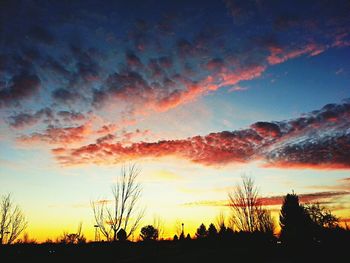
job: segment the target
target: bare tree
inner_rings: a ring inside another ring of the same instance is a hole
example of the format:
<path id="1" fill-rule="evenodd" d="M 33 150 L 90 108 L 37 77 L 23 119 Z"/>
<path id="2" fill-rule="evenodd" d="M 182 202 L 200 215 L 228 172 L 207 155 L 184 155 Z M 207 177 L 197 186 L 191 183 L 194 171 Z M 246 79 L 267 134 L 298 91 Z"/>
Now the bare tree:
<path id="1" fill-rule="evenodd" d="M 139 209 L 138 204 L 141 194 L 141 187 L 137 180 L 137 179 L 140 174 L 140 169 L 135 164 L 127 166 L 123 166 L 121 170 L 121 174 L 117 179 L 117 183 L 112 186 L 112 190 L 113 198 L 112 202 L 113 206 L 112 208 L 108 207 L 108 202 L 104 200 L 99 200 L 91 203 L 96 224 L 101 232 L 106 238 L 109 241 L 117 241 L 117 234 L 120 229 L 124 229 L 127 234 L 127 238 L 132 235 L 137 228 L 144 214 L 144 209 Z"/>
<path id="2" fill-rule="evenodd" d="M 254 180 L 248 177 L 242 177 L 242 185 L 237 185 L 233 192 L 229 194 L 229 203 L 231 208 L 232 214 L 231 220 L 233 225 L 238 231 L 253 232 L 257 231 L 264 232 L 273 232 L 274 228 L 274 222 L 269 211 L 264 209 L 259 197 L 259 192 L 254 184 Z"/>
<path id="3" fill-rule="evenodd" d="M 216 218 L 216 228 L 220 231 L 218 232 L 222 231 L 225 231 L 226 229 L 226 220 L 225 215 L 223 211 L 222 210 Z"/>
<path id="4" fill-rule="evenodd" d="M 271 215 L 271 212 L 268 210 L 260 207 L 260 209 L 258 209 L 258 231 L 268 234 L 273 235 L 275 231 L 276 227 L 275 221 Z"/>
<path id="5" fill-rule="evenodd" d="M 22 234 L 22 239 L 17 239 L 16 243 L 21 244 L 35 244 L 37 243 L 36 239 L 32 238 L 30 238 L 29 234 L 26 232 L 24 232 L 23 236 Z"/>
<path id="6" fill-rule="evenodd" d="M 257 229 L 257 207 L 259 203 L 258 196 L 258 191 L 254 184 L 254 180 L 248 177 L 242 177 L 242 185 L 237 185 L 232 193 L 229 193 L 229 199 L 230 205 L 232 212 L 232 222 L 235 227 L 240 231 L 253 232 Z"/>
<path id="7" fill-rule="evenodd" d="M 158 239 L 162 239 L 164 234 L 164 221 L 160 216 L 154 215 L 153 220 L 153 225 L 158 231 Z"/>
<path id="8" fill-rule="evenodd" d="M 27 222 L 24 215 L 19 206 L 15 205 L 11 199 L 11 195 L 8 194 L 1 197 L 0 206 L 0 244 L 9 244 L 13 243 L 16 239 L 27 226 Z"/>
<path id="9" fill-rule="evenodd" d="M 83 233 L 82 232 L 82 223 L 83 222 L 79 223 L 78 228 L 76 233 L 70 233 L 64 232 L 61 238 L 60 237 L 60 241 L 61 243 L 70 244 L 78 244 L 85 243 L 86 241 L 86 239 Z"/>

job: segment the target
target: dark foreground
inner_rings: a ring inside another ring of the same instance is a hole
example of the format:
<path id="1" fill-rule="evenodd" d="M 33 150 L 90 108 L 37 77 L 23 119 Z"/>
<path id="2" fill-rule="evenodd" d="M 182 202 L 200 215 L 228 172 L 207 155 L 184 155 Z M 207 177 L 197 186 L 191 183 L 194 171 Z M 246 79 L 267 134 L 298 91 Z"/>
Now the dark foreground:
<path id="1" fill-rule="evenodd" d="M 116 262 L 216 262 L 257 262 L 261 263 L 265 262 L 272 263 L 307 262 L 347 262 L 349 258 L 348 244 L 311 244 L 307 246 L 296 245 L 288 248 L 280 244 L 275 243 L 271 244 L 241 244 L 226 242 L 211 242 L 207 240 L 191 240 L 189 241 L 177 241 L 139 242 L 135 243 L 129 242 L 103 243 L 90 243 L 77 245 L 55 244 L 19 244 L 0 247 L 0 262 L 76 262 L 89 261 L 102 262 L 107 259 Z"/>

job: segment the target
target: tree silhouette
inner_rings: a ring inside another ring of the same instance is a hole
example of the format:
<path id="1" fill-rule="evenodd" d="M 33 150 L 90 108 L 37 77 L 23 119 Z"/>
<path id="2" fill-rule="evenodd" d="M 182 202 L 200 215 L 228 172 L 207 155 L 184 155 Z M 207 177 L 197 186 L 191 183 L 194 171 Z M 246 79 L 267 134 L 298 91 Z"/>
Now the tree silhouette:
<path id="1" fill-rule="evenodd" d="M 179 240 L 184 240 L 185 238 L 185 236 L 183 232 L 180 234 Z"/>
<path id="2" fill-rule="evenodd" d="M 338 227 L 339 219 L 334 215 L 333 215 L 331 211 L 322 206 L 321 207 L 319 203 L 316 203 L 312 204 L 307 204 L 303 207 L 310 218 L 313 224 L 312 230 L 313 238 L 318 241 L 320 241 L 326 238 L 327 238 L 327 234 L 330 234 L 330 230 L 334 230 Z"/>
<path id="3" fill-rule="evenodd" d="M 36 244 L 37 243 L 36 239 L 32 238 L 31 239 L 29 235 L 26 231 L 23 235 L 23 238 L 16 241 L 16 243 L 32 244 Z"/>
<path id="4" fill-rule="evenodd" d="M 164 234 L 164 226 L 165 224 L 163 219 L 159 216 L 154 215 L 153 220 L 153 225 L 158 231 L 158 239 L 162 239 Z"/>
<path id="5" fill-rule="evenodd" d="M 64 232 L 60 240 L 61 243 L 68 244 L 78 244 L 85 243 L 86 241 L 86 239 L 83 233 L 82 232 L 82 224 L 81 222 L 78 226 L 78 229 L 76 233 L 70 233 Z"/>
<path id="6" fill-rule="evenodd" d="M 300 242 L 305 242 L 309 241 L 312 237 L 312 221 L 310 217 L 302 205 L 299 204 L 299 200 L 298 196 L 294 193 L 290 194 L 287 194 L 284 198 L 280 213 L 280 221 L 281 231 L 280 238 L 283 242 L 293 244 Z"/>
<path id="7" fill-rule="evenodd" d="M 124 229 L 127 234 L 127 239 L 136 230 L 144 214 L 144 210 L 138 208 L 137 205 L 141 195 L 141 186 L 137 183 L 137 179 L 140 174 L 140 169 L 134 164 L 127 167 L 123 166 L 121 170 L 121 174 L 118 178 L 118 182 L 112 187 L 113 199 L 113 207 L 112 209 L 107 206 L 108 201 L 104 200 L 99 200 L 91 203 L 96 224 L 101 232 L 107 239 L 109 241 L 117 241 L 117 234 L 120 229 Z M 132 223 L 132 219 L 134 219 Z"/>
<path id="8" fill-rule="evenodd" d="M 234 225 L 239 231 L 254 232 L 257 228 L 258 225 L 257 220 L 256 213 L 258 201 L 258 191 L 254 185 L 254 181 L 250 178 L 246 177 L 242 177 L 242 185 L 237 185 L 233 192 L 229 193 L 229 197 L 230 205 L 232 212 L 232 221 Z"/>
<path id="9" fill-rule="evenodd" d="M 144 241 L 151 240 L 156 240 L 158 237 L 158 230 L 151 225 L 149 225 L 141 228 L 141 231 L 140 236 Z"/>
<path id="10" fill-rule="evenodd" d="M 211 223 L 209 226 L 208 231 L 208 237 L 210 238 L 214 238 L 216 237 L 218 233 L 216 228 L 214 224 Z"/>
<path id="11" fill-rule="evenodd" d="M 259 225 L 258 230 L 260 232 L 271 235 L 274 235 L 275 227 L 275 223 L 271 215 L 271 212 L 265 209 L 259 209 L 257 214 L 258 220 Z"/>
<path id="12" fill-rule="evenodd" d="M 203 238 L 207 237 L 208 233 L 205 225 L 202 223 L 199 227 L 196 232 L 196 237 L 199 238 Z"/>
<path id="13" fill-rule="evenodd" d="M 175 228 L 175 232 L 178 237 L 180 237 L 181 233 L 182 235 L 183 229 L 183 224 L 180 220 L 176 220 L 174 227 Z"/>
<path id="14" fill-rule="evenodd" d="M 117 234 L 117 239 L 120 241 L 125 241 L 127 240 L 127 236 L 126 232 L 123 228 L 119 230 Z"/>
<path id="15" fill-rule="evenodd" d="M 242 185 L 237 185 L 233 192 L 229 193 L 229 203 L 231 208 L 232 214 L 231 220 L 233 225 L 238 231 L 251 232 L 256 232 L 256 231 L 269 233 L 274 231 L 274 222 L 269 211 L 263 208 L 263 205 L 260 200 L 259 195 L 258 189 L 255 187 L 253 179 L 246 177 L 242 177 Z"/>
<path id="16" fill-rule="evenodd" d="M 0 205 L 0 244 L 9 244 L 13 243 L 20 234 L 25 230 L 27 226 L 27 222 L 23 213 L 19 207 L 13 203 L 12 199 L 10 194 L 6 194 L 8 195 L 1 196 Z"/>
<path id="17" fill-rule="evenodd" d="M 216 220 L 216 224 L 219 234 L 222 233 L 224 233 L 226 229 L 226 221 L 225 216 L 223 212 L 219 212 L 221 213 L 217 216 Z"/>
<path id="18" fill-rule="evenodd" d="M 177 235 L 175 234 L 173 238 L 174 241 L 178 241 L 178 239 L 179 239 Z"/>
<path id="19" fill-rule="evenodd" d="M 305 209 L 308 214 L 313 222 L 318 226 L 322 228 L 334 228 L 338 226 L 339 220 L 335 215 L 333 215 L 331 211 L 322 206 L 321 207 L 319 203 L 313 203 L 315 204 L 310 203 L 312 204 L 307 204 L 305 205 Z"/>

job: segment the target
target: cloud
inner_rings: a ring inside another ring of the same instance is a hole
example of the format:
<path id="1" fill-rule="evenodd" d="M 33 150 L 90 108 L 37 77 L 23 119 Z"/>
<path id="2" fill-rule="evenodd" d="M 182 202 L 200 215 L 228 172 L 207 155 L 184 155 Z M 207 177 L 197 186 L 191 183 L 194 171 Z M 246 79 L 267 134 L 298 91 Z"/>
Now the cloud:
<path id="1" fill-rule="evenodd" d="M 86 116 L 83 114 L 79 112 L 77 112 L 64 110 L 62 111 L 57 112 L 57 116 L 58 116 L 65 122 L 71 122 L 82 121 L 86 119 Z"/>
<path id="2" fill-rule="evenodd" d="M 145 158 L 156 158 L 170 156 L 181 158 L 204 165 L 224 165 L 232 163 L 246 163 L 259 160 L 266 166 L 287 168 L 294 167 L 321 169 L 325 168 L 330 169 L 349 169 L 350 137 L 349 131 L 350 127 L 349 117 L 350 113 L 350 104 L 346 102 L 342 104 L 328 104 L 320 110 L 307 114 L 299 118 L 286 121 L 274 122 L 258 122 L 251 125 L 249 129 L 211 133 L 205 136 L 196 136 L 181 140 L 163 140 L 156 142 L 137 142 L 125 145 L 122 141 L 112 142 L 101 141 L 78 148 L 67 149 L 56 157 L 63 165 L 70 165 L 88 163 L 119 163 L 127 160 Z"/>
<path id="3" fill-rule="evenodd" d="M 311 56 L 315 56 L 325 51 L 326 47 L 312 43 L 311 43 L 304 46 L 293 49 L 285 50 L 282 48 L 274 46 L 269 47 L 271 54 L 267 57 L 267 61 L 272 65 L 278 64 L 286 61 L 287 60 L 291 59 L 307 54 Z"/>
<path id="4" fill-rule="evenodd" d="M 140 59 L 135 53 L 131 52 L 127 52 L 126 56 L 126 60 L 127 64 L 130 68 L 138 68 L 143 66 L 143 65 Z"/>
<path id="5" fill-rule="evenodd" d="M 22 101 L 31 97 L 32 97 L 38 93 L 40 88 L 41 82 L 37 75 L 25 73 L 21 73 L 21 74 L 13 76 L 9 84 L 4 87 L 5 88 L 0 89 L 0 108 L 11 105 L 18 105 Z"/>
<path id="6" fill-rule="evenodd" d="M 77 92 L 73 91 L 64 88 L 61 88 L 57 89 L 52 92 L 52 96 L 55 100 L 64 104 L 72 104 L 78 101 L 81 97 Z"/>
<path id="7" fill-rule="evenodd" d="M 53 119 L 53 113 L 51 109 L 49 108 L 44 108 L 32 114 L 26 113 L 20 113 L 16 115 L 13 115 L 9 117 L 10 126 L 14 128 L 20 129 L 35 125 L 37 123 L 44 117 L 46 117 L 46 120 L 49 121 Z"/>
<path id="8" fill-rule="evenodd" d="M 349 121 L 350 111 L 350 104 L 347 102 L 338 105 L 334 104 L 328 104 L 320 110 L 303 117 L 285 123 L 287 134 L 283 136 L 275 143 L 266 149 L 264 155 L 269 165 L 277 167 L 294 168 L 339 169 L 349 169 L 350 135 L 349 131 L 350 125 Z"/>
<path id="9" fill-rule="evenodd" d="M 38 123 L 42 122 L 46 124 L 55 124 L 72 123 L 76 123 L 81 121 L 86 120 L 86 116 L 84 114 L 72 111 L 65 110 L 54 112 L 51 108 L 47 107 L 37 111 L 33 113 L 23 113 L 23 112 L 9 116 L 8 121 L 9 121 L 9 125 L 13 128 L 19 129 L 23 129 L 28 128 L 37 124 Z"/>
<path id="10" fill-rule="evenodd" d="M 298 194 L 300 202 L 303 203 L 313 203 L 317 202 L 325 204 L 330 204 L 334 202 L 334 198 L 336 199 L 341 197 L 344 196 L 350 195 L 350 191 L 325 191 L 323 192 L 316 192 L 312 193 Z M 277 205 L 282 205 L 284 196 L 273 196 L 269 197 L 264 197 L 260 198 L 261 203 L 266 206 Z"/>
<path id="11" fill-rule="evenodd" d="M 259 135 L 265 138 L 269 138 L 269 137 L 273 138 L 277 138 L 281 136 L 282 134 L 282 133 L 278 124 L 274 123 L 266 122 L 257 122 L 252 125 L 251 126 L 252 129 L 256 131 Z"/>
<path id="12" fill-rule="evenodd" d="M 315 189 L 319 189 L 337 191 L 350 191 L 350 178 L 344 178 L 337 180 L 335 184 L 321 185 L 313 185 L 308 188 Z"/>
<path id="13" fill-rule="evenodd" d="M 114 100 L 126 102 L 132 107 L 132 105 L 139 105 L 135 112 L 143 112 L 143 114 L 154 111 L 166 111 L 192 101 L 201 96 L 223 87 L 234 85 L 243 80 L 248 80 L 253 79 L 261 75 L 264 71 L 266 67 L 259 65 L 254 65 L 238 68 L 231 70 L 227 68 L 223 68 L 212 74 L 195 81 L 178 74 L 169 78 L 167 74 L 160 66 L 156 60 L 151 60 L 148 66 L 152 76 L 163 80 L 156 82 L 149 81 L 144 75 L 142 71 L 138 71 L 126 70 L 122 72 L 110 74 L 106 80 L 103 88 L 94 90 L 93 97 L 93 104 L 99 108 L 107 104 L 112 104 Z"/>
<path id="14" fill-rule="evenodd" d="M 99 144 L 108 142 L 113 141 L 116 137 L 115 135 L 111 134 L 107 134 L 107 135 L 100 137 L 96 139 L 96 143 Z"/>
<path id="15" fill-rule="evenodd" d="M 228 92 L 231 92 L 244 91 L 249 89 L 247 87 L 243 87 L 236 85 L 228 89 Z"/>
<path id="16" fill-rule="evenodd" d="M 127 35 L 121 37 L 122 41 L 113 43 L 128 51 L 119 55 L 105 41 L 108 34 L 104 26 L 108 16 L 115 16 L 108 12 L 97 9 L 89 12 L 75 12 L 73 17 L 70 9 L 59 5 L 50 8 L 54 10 L 64 10 L 63 15 L 51 14 L 44 14 L 45 7 L 37 5 L 30 6 L 34 13 L 42 15 L 35 16 L 30 12 L 25 12 L 20 16 L 14 14 L 14 10 L 10 8 L 4 13 L 13 14 L 11 19 L 5 19 L 6 24 L 5 39 L 16 38 L 12 33 L 20 30 L 15 26 L 21 23 L 24 33 L 30 36 L 26 44 L 21 40 L 12 42 L 21 43 L 15 47 L 7 46 L 13 56 L 4 60 L 7 70 L 14 75 L 19 59 L 24 68 L 35 68 L 39 78 L 45 80 L 56 103 L 71 106 L 78 112 L 77 102 L 81 100 L 89 109 L 94 110 L 94 106 L 106 106 L 113 107 L 115 100 L 126 102 L 126 108 L 134 108 L 128 112 L 165 111 L 192 101 L 199 97 L 215 91 L 221 87 L 233 85 L 241 81 L 259 77 L 269 64 L 276 64 L 305 54 L 314 55 L 320 52 L 331 43 L 347 41 L 346 31 L 340 28 L 339 18 L 335 19 L 333 12 L 324 12 L 320 3 L 315 6 L 305 3 L 302 9 L 316 8 L 323 11 L 325 19 L 333 21 L 337 30 L 336 35 L 324 24 L 328 44 L 318 43 L 317 31 L 292 33 L 293 42 L 285 39 L 288 34 L 273 34 L 269 32 L 263 32 L 275 38 L 274 45 L 262 45 L 257 39 L 261 38 L 261 32 L 257 30 L 258 23 L 249 23 L 247 33 L 229 29 L 219 23 L 212 26 L 198 26 L 190 14 L 170 15 L 164 12 L 152 13 L 152 21 L 138 19 L 125 21 L 125 25 L 118 25 L 122 28 L 126 27 Z M 233 1 L 224 1 L 235 21 L 257 19 L 264 25 L 285 18 L 283 24 L 290 25 L 292 20 L 294 26 L 301 27 L 306 18 L 298 14 L 294 14 L 295 10 L 287 6 L 267 4 L 263 6 L 253 2 L 245 3 Z M 75 28 L 89 28 L 92 16 L 99 27 L 99 33 L 89 31 L 89 35 L 94 35 L 93 41 L 85 41 L 84 36 Z M 40 48 L 40 56 L 22 56 L 28 48 L 32 50 Z M 62 30 L 74 35 L 71 39 L 65 35 L 58 36 Z M 45 25 L 39 22 L 39 16 L 52 22 Z M 275 19 L 265 20 L 263 13 L 271 15 Z M 188 36 L 177 34 L 185 28 Z M 237 37 L 239 45 L 232 43 L 232 37 Z M 56 45 L 54 53 L 47 45 Z M 15 17 L 17 23 L 12 23 Z"/>
<path id="17" fill-rule="evenodd" d="M 224 59 L 218 58 L 214 58 L 210 60 L 206 63 L 206 69 L 210 71 L 214 71 L 221 70 L 225 65 L 224 61 L 222 60 Z"/>
<path id="18" fill-rule="evenodd" d="M 266 3 L 226 0 L 227 13 L 205 12 L 213 7 L 204 3 L 200 12 L 190 0 L 185 12 L 183 4 L 174 4 L 174 12 L 168 13 L 160 6 L 159 10 L 145 9 L 145 14 L 152 10 L 152 18 L 146 15 L 144 19 L 131 16 L 121 21 L 115 21 L 116 14 L 123 14 L 125 10 L 118 8 L 104 9 L 87 7 L 89 11 L 73 8 L 67 3 L 31 3 L 30 8 L 26 2 L 3 6 L 2 13 L 4 17 L 1 34 L 2 38 L 0 56 L 0 107 L 6 109 L 0 116 L 15 128 L 32 127 L 30 133 L 23 131 L 22 137 L 34 141 L 41 139 L 50 143 L 54 141 L 49 134 L 81 126 L 84 116 L 77 114 L 83 110 L 96 117 L 94 126 L 102 125 L 90 139 L 108 160 L 119 156 L 121 159 L 162 156 L 174 156 L 207 165 L 220 165 L 262 160 L 268 165 L 286 167 L 346 167 L 347 154 L 340 151 L 346 149 L 348 135 L 329 110 L 324 112 L 330 116 L 308 116 L 285 122 L 258 123 L 245 130 L 218 133 L 179 140 L 168 140 L 150 143 L 129 141 L 127 147 L 121 138 L 111 138 L 116 130 L 120 130 L 127 126 L 121 119 L 136 120 L 156 112 L 164 112 L 194 101 L 224 88 L 230 91 L 240 91 L 240 82 L 260 78 L 269 67 L 302 56 L 314 56 L 329 49 L 349 46 L 348 20 L 349 6 L 341 1 L 333 8 L 321 1 L 315 3 L 297 2 L 298 8 L 280 3 Z M 326 136 L 324 132 L 331 132 L 331 127 L 316 118 L 325 118 L 344 134 Z M 39 108 L 49 108 L 55 113 L 53 119 L 37 112 Z M 291 142 L 304 137 L 303 152 Z M 311 154 L 318 149 L 323 153 L 311 160 Z M 311 127 L 320 126 L 320 131 L 312 135 Z M 113 122 L 96 120 L 116 116 Z M 14 114 L 13 109 L 21 105 L 21 113 Z M 246 141 L 246 136 L 253 136 L 255 141 Z M 68 148 L 67 159 L 73 149 Z M 117 32 L 111 28 L 123 28 Z M 80 162 L 77 154 L 75 161 Z M 310 142 L 313 135 L 315 142 Z"/>
<path id="19" fill-rule="evenodd" d="M 86 136 L 91 132 L 89 124 L 85 124 L 75 127 L 65 127 L 65 128 L 50 126 L 42 133 L 35 132 L 29 135 L 25 135 L 18 138 L 19 142 L 26 143 L 45 142 L 50 144 L 54 144 L 63 145 L 72 144 L 77 142 L 81 142 L 86 139 Z"/>
<path id="20" fill-rule="evenodd" d="M 222 206 L 226 207 L 230 205 L 229 204 L 227 200 L 203 200 L 199 201 L 183 203 L 180 205 L 187 206 Z"/>
<path id="21" fill-rule="evenodd" d="M 299 200 L 302 203 L 315 203 L 317 202 L 321 204 L 325 204 L 329 205 L 335 203 L 336 205 L 336 199 L 346 196 L 350 195 L 350 191 L 326 191 L 324 192 L 316 192 L 312 193 L 298 194 Z M 278 196 L 265 196 L 258 198 L 258 202 L 264 206 L 282 206 L 285 195 L 280 195 Z M 203 200 L 199 201 L 181 204 L 187 206 L 226 206 L 224 207 L 230 206 L 228 200 Z"/>
<path id="22" fill-rule="evenodd" d="M 175 182 L 184 180 L 185 179 L 181 176 L 173 172 L 165 170 L 155 170 L 157 171 L 152 171 L 152 173 L 150 173 L 143 175 L 143 180 L 146 182 L 152 182 L 156 183 L 166 181 L 171 181 Z"/>
<path id="23" fill-rule="evenodd" d="M 96 90 L 94 93 L 93 101 L 95 105 L 101 105 L 107 102 L 107 100 L 113 99 L 117 99 L 132 102 L 134 101 L 139 103 L 145 100 L 147 101 L 149 97 L 153 97 L 153 89 L 149 86 L 147 81 L 138 73 L 133 71 L 129 71 L 124 73 L 116 73 L 109 75 L 106 81 L 106 85 L 107 89 Z"/>
<path id="24" fill-rule="evenodd" d="M 198 136 L 182 140 L 165 140 L 152 143 L 140 142 L 125 146 L 121 142 L 113 143 L 99 143 L 91 144 L 75 149 L 67 149 L 65 156 L 57 156 L 58 160 L 63 164 L 67 165 L 76 164 L 81 164 L 87 162 L 98 164 L 105 163 L 117 163 L 132 159 L 146 158 L 148 157 L 153 158 L 169 156 L 173 156 L 190 160 L 190 161 L 206 165 L 234 163 L 243 163 L 248 161 L 254 153 L 258 144 L 263 139 L 255 133 L 249 130 L 243 130 L 245 131 L 213 133 L 206 136 Z"/>

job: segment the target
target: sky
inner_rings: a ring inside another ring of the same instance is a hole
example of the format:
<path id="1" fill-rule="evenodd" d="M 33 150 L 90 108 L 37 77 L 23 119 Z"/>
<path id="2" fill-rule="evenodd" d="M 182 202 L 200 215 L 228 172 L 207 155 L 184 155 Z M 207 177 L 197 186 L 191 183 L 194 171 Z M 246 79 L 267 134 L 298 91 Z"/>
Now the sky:
<path id="1" fill-rule="evenodd" d="M 173 236 L 179 224 L 184 223 L 185 231 L 193 234 L 201 223 L 210 224 L 222 212 L 228 216 L 227 195 L 246 175 L 253 178 L 266 205 L 271 208 L 277 222 L 283 195 L 295 191 L 303 202 L 319 202 L 328 207 L 345 222 L 350 220 L 350 32 L 350 1 L 249 1 L 226 0 L 222 1 L 28 1 L 5 1 L 0 4 L 0 195 L 10 193 L 28 218 L 28 234 L 39 241 L 54 239 L 65 231 L 73 232 L 82 221 L 84 233 L 91 241 L 94 237 L 93 216 L 90 201 L 101 199 L 111 200 L 111 186 L 117 179 L 123 164 L 137 163 L 141 170 L 139 179 L 143 189 L 140 204 L 147 209 L 142 225 L 152 224 L 154 218 L 161 218 L 165 225 L 165 237 Z"/>

